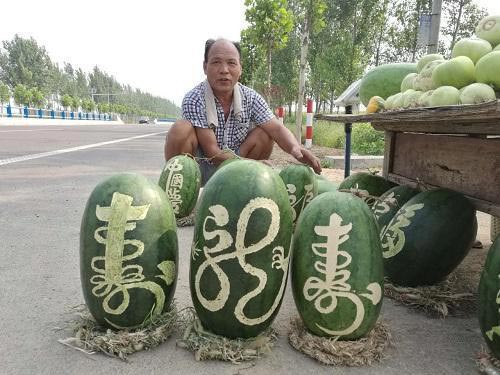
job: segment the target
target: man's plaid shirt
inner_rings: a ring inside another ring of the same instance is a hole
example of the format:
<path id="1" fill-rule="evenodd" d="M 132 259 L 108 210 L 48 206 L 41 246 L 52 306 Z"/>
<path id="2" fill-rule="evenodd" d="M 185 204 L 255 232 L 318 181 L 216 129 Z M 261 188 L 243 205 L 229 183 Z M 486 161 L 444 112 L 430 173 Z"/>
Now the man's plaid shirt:
<path id="1" fill-rule="evenodd" d="M 216 97 L 215 100 L 219 126 L 214 130 L 219 148 L 223 149 L 228 148 L 237 153 L 248 133 L 254 126 L 258 126 L 272 119 L 274 115 L 262 96 L 250 88 L 238 83 L 237 86 L 240 90 L 242 103 L 241 117 L 236 118 L 232 106 L 226 122 L 224 119 L 224 109 Z M 204 83 L 202 82 L 185 95 L 182 104 L 182 114 L 183 118 L 191 122 L 194 127 L 209 128 L 207 119 L 204 95 Z"/>

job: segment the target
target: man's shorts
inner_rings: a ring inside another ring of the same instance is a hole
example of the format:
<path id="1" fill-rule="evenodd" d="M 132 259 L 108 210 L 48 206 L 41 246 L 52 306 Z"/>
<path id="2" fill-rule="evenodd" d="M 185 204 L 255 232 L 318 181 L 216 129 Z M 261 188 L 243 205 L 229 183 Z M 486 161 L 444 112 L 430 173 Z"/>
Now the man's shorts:
<path id="1" fill-rule="evenodd" d="M 201 186 L 204 186 L 206 183 L 210 178 L 216 171 L 218 166 L 214 164 L 210 161 L 206 160 L 206 157 L 201 149 L 202 148 L 198 148 L 196 156 L 198 160 L 198 163 L 200 167 L 201 175 Z M 239 149 L 235 151 L 235 155 L 239 155 Z"/>

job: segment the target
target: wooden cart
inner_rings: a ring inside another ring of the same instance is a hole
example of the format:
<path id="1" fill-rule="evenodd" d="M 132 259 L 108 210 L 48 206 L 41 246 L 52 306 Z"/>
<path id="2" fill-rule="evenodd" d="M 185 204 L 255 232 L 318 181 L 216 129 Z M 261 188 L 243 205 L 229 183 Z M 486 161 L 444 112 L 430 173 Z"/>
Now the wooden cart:
<path id="1" fill-rule="evenodd" d="M 474 204 L 478 210 L 500 217 L 500 101 L 477 105 L 427 108 L 360 115 L 316 115 L 319 119 L 344 123 L 370 122 L 375 129 L 385 131 L 385 148 L 383 172 L 384 177 L 394 182 L 420 188 L 431 187 L 446 187 L 465 194 Z"/>

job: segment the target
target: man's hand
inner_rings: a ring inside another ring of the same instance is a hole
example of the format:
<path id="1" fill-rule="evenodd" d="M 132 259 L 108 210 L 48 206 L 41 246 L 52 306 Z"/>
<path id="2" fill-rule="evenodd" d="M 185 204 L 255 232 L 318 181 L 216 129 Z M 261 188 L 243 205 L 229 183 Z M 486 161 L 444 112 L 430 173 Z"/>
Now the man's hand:
<path id="1" fill-rule="evenodd" d="M 300 146 L 296 146 L 290 151 L 290 155 L 291 155 L 300 162 L 308 165 L 314 169 L 315 173 L 320 174 L 322 170 L 319 159 L 313 154 L 308 150 Z"/>

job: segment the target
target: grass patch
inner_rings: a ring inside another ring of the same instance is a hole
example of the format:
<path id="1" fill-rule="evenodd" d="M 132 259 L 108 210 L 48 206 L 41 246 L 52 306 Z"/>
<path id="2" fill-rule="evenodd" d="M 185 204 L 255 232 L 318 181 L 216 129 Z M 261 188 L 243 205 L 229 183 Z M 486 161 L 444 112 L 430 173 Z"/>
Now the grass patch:
<path id="1" fill-rule="evenodd" d="M 353 153 L 361 155 L 383 155 L 384 151 L 384 133 L 373 129 L 369 123 L 357 123 L 352 125 L 351 148 Z M 320 146 L 338 149 L 345 149 L 345 135 L 344 124 L 321 120 L 313 122 L 313 144 Z M 284 125 L 295 134 L 295 123 L 288 122 Z M 306 126 L 302 125 L 302 139 L 305 139 Z"/>

